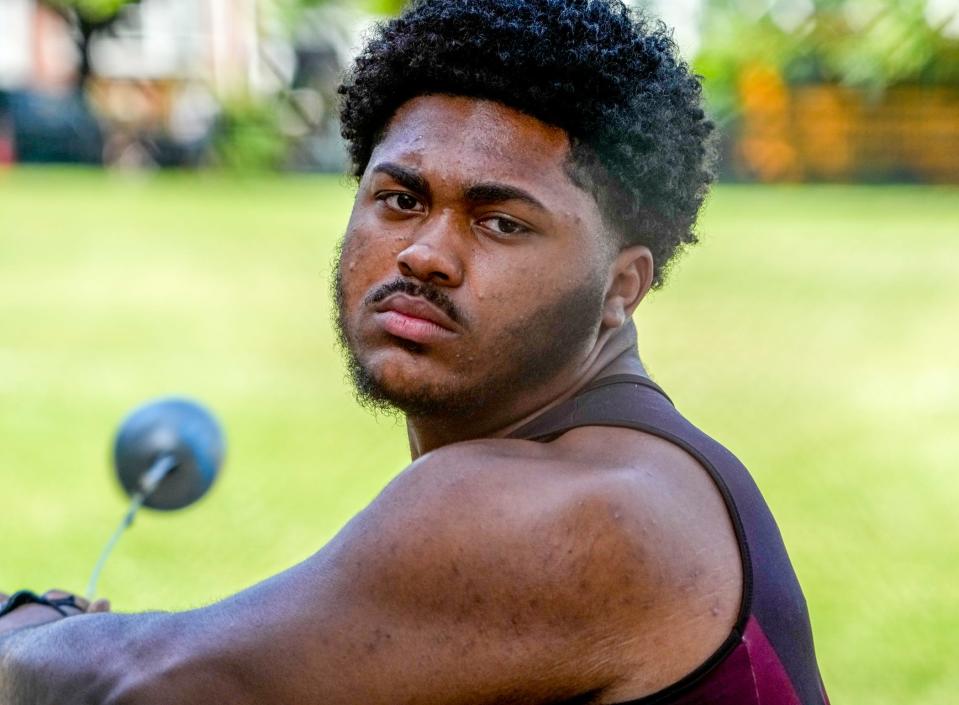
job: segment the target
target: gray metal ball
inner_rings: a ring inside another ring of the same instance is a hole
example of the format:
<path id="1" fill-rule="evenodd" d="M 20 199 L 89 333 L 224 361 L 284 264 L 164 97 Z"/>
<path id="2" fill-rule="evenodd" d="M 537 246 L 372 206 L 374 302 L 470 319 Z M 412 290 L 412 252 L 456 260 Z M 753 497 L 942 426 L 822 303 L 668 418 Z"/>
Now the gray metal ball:
<path id="1" fill-rule="evenodd" d="M 217 420 L 203 407 L 192 400 L 181 398 L 164 398 L 147 403 L 132 411 L 123 421 L 117 433 L 114 444 L 114 460 L 117 477 L 125 492 L 132 497 L 139 490 L 142 478 L 156 461 L 164 456 L 172 456 L 176 465 L 143 504 L 148 508 L 166 511 L 181 509 L 194 503 L 204 496 L 213 485 L 223 460 L 225 448 L 224 436 Z"/>

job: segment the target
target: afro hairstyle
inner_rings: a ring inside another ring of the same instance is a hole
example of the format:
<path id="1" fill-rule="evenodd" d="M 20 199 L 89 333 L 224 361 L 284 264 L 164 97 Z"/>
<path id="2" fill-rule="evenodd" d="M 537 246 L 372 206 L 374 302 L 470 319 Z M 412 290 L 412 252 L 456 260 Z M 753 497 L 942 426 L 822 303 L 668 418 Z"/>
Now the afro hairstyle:
<path id="1" fill-rule="evenodd" d="M 669 29 L 616 0 L 416 0 L 398 17 L 378 25 L 340 87 L 342 135 L 348 144 L 354 177 L 361 177 L 393 114 L 407 101 L 420 95 L 445 94 L 495 101 L 565 130 L 570 142 L 569 174 L 576 184 L 592 193 L 621 246 L 646 245 L 654 257 L 654 286 L 661 286 L 668 265 L 681 248 L 696 241 L 695 222 L 712 180 L 712 124 L 703 111 L 700 80 L 680 57 Z"/>

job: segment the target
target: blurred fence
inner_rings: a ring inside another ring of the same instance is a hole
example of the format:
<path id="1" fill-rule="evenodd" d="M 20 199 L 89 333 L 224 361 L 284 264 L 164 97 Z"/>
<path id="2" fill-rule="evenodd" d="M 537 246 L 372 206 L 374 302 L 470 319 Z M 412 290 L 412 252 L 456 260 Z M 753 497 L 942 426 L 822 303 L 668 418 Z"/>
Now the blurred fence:
<path id="1" fill-rule="evenodd" d="M 773 69 L 754 68 L 744 73 L 740 83 L 742 113 L 730 127 L 732 139 L 727 141 L 727 173 L 735 178 L 768 181 L 878 181 L 959 182 L 959 86 L 892 86 L 879 93 L 833 84 L 788 85 Z"/>

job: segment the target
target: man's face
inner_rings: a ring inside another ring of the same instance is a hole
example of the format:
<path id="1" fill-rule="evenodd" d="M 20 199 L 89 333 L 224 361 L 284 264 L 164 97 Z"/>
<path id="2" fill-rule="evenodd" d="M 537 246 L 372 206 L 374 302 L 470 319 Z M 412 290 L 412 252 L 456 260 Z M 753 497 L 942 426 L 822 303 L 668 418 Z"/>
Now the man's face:
<path id="1" fill-rule="evenodd" d="M 496 103 L 449 96 L 425 96 L 407 102 L 394 116 L 361 181 L 341 253 L 336 280 L 339 330 L 360 395 L 370 401 L 395 407 L 413 416 L 462 415 L 487 412 L 493 405 L 523 407 L 525 397 L 547 396 L 584 363 L 597 339 L 610 258 L 603 222 L 594 198 L 574 184 L 567 173 L 569 146 L 565 132 Z"/>

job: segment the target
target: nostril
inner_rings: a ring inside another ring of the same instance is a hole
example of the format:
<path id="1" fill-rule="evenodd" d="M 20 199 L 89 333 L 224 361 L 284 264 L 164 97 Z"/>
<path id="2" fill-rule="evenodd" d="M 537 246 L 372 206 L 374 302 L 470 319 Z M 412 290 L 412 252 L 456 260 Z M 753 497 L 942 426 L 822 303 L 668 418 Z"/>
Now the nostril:
<path id="1" fill-rule="evenodd" d="M 438 248 L 423 242 L 417 242 L 398 254 L 395 261 L 397 269 L 402 276 L 415 279 L 424 282 L 432 282 L 445 286 L 451 286 L 457 283 L 461 275 L 459 262 L 455 253 L 448 248 Z"/>

